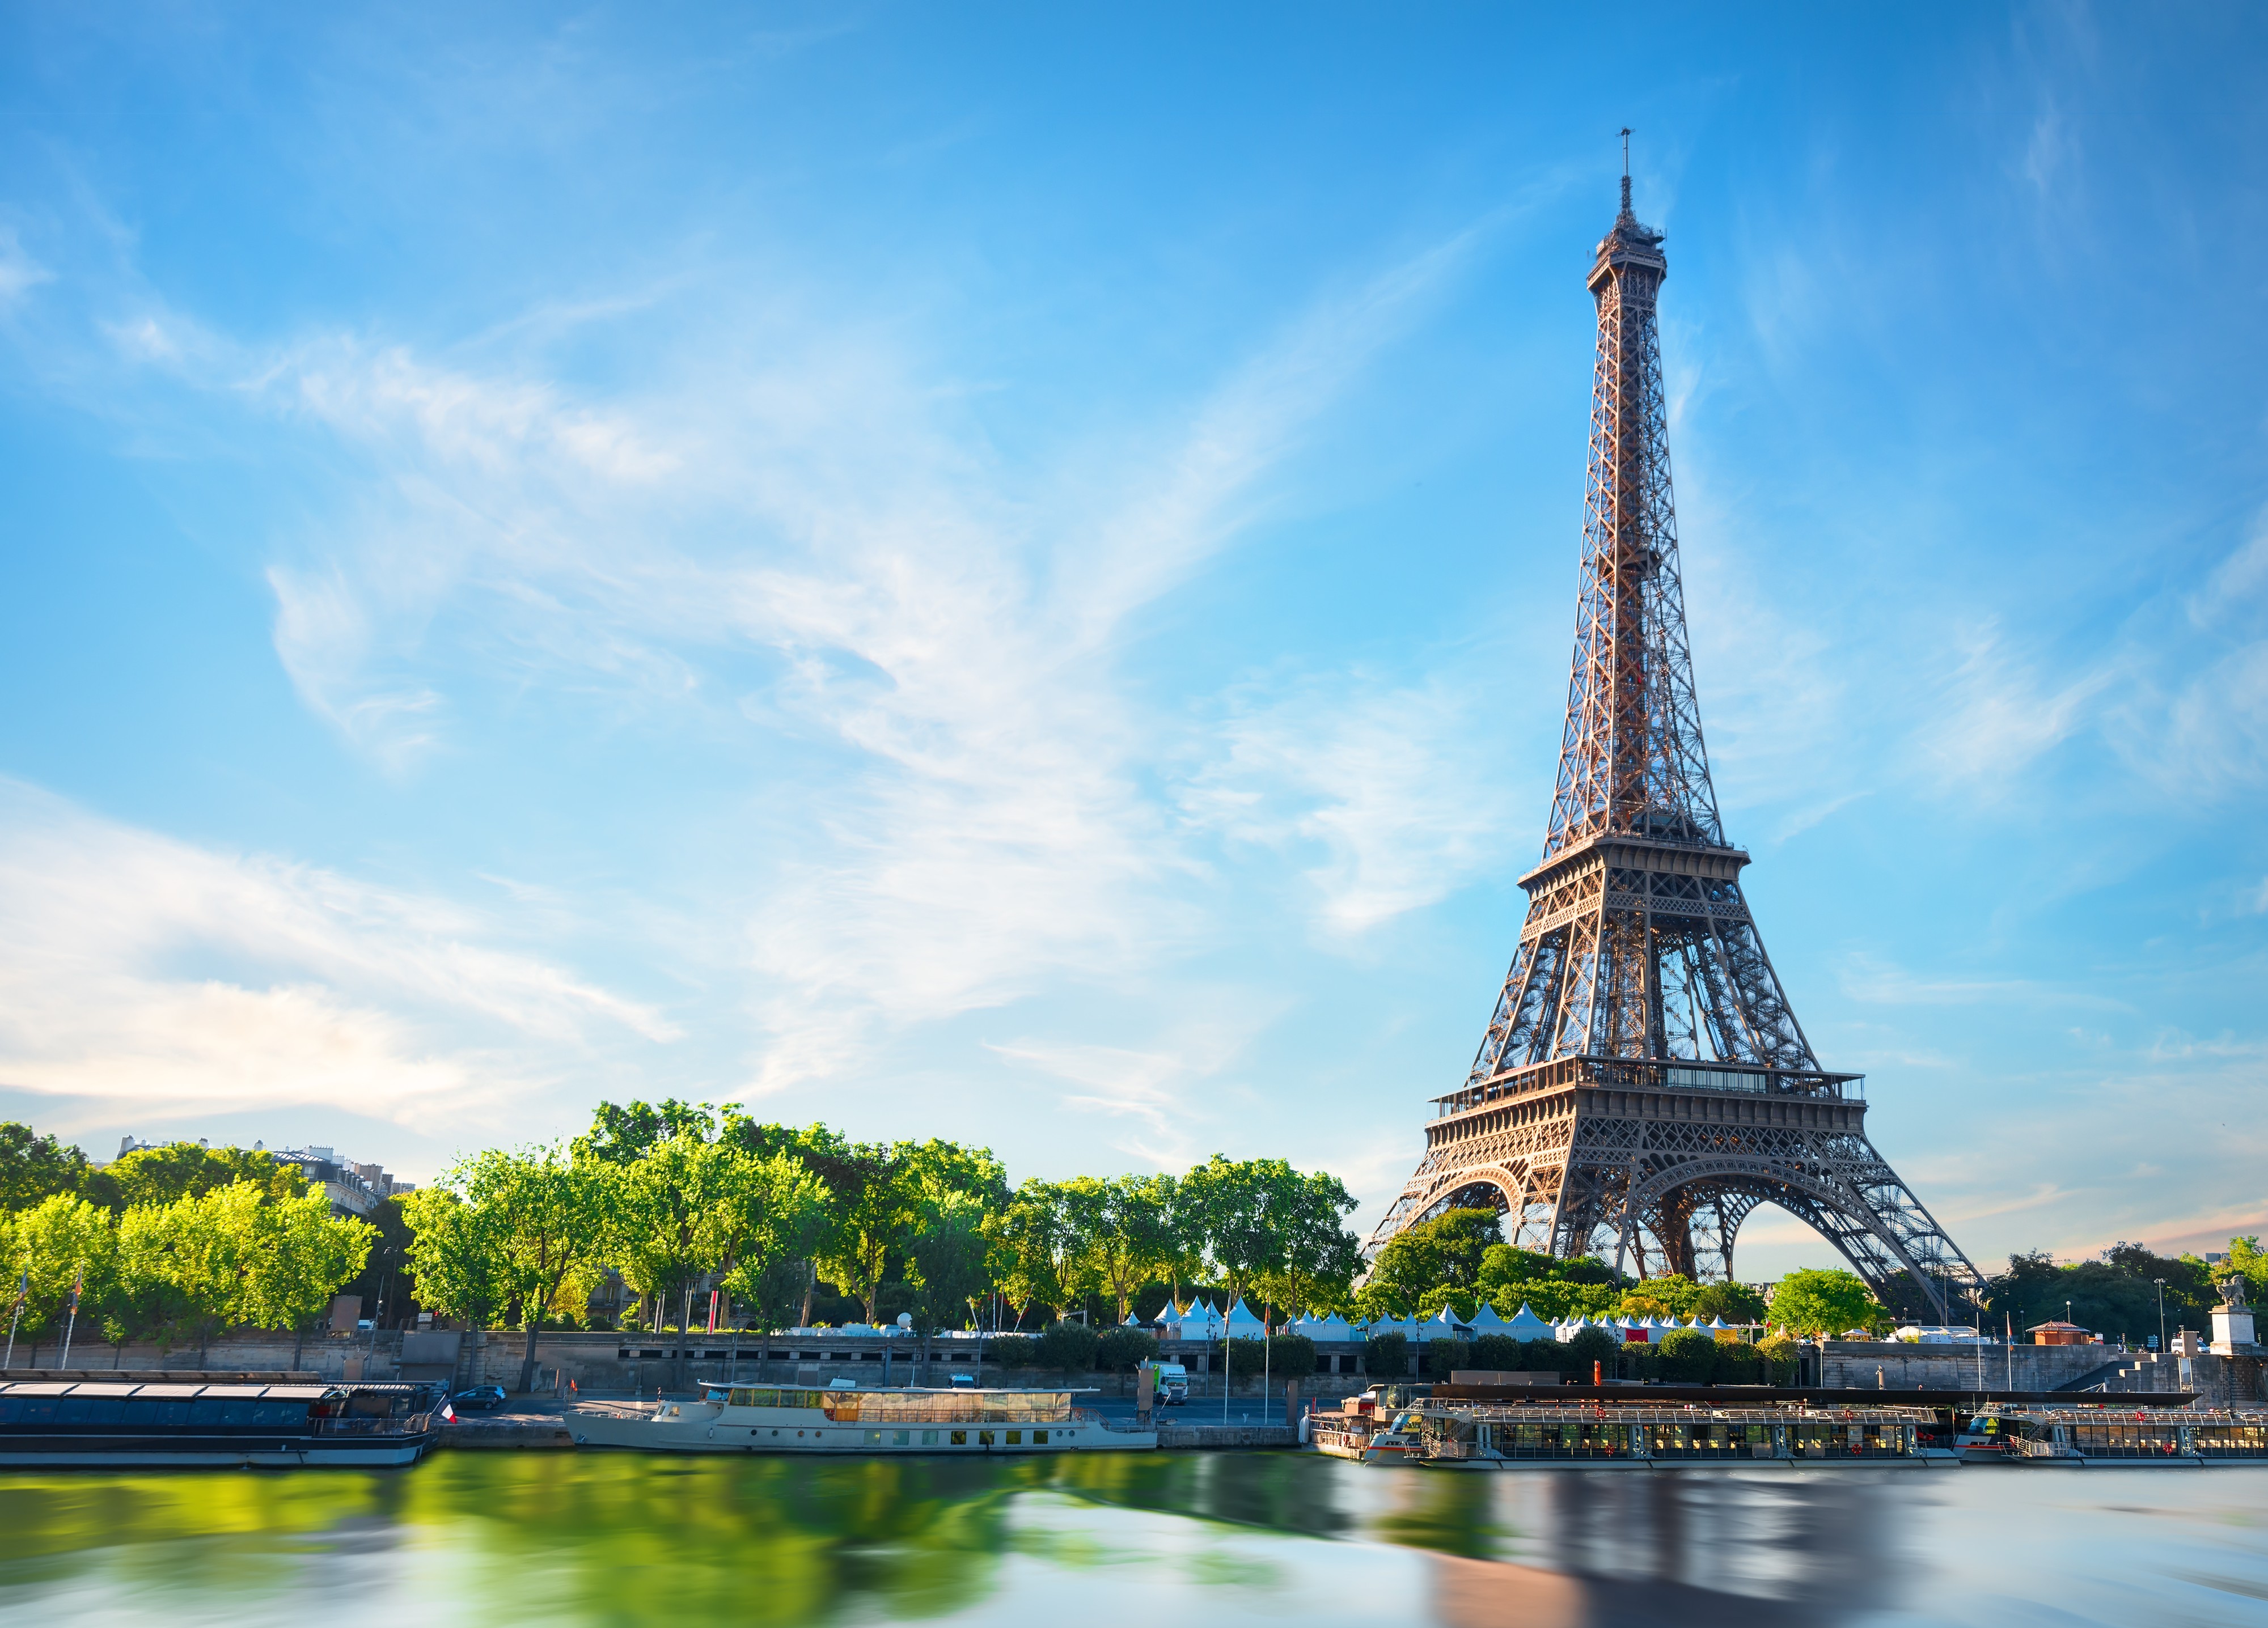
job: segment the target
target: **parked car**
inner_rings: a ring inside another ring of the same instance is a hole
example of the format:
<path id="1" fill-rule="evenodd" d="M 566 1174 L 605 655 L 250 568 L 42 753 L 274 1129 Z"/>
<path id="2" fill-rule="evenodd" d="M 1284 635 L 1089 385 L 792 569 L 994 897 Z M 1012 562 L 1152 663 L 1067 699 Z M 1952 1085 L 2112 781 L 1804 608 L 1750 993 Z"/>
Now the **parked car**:
<path id="1" fill-rule="evenodd" d="M 506 1392 L 500 1385 L 488 1384 L 471 1388 L 455 1394 L 451 1399 L 452 1407 L 458 1412 L 491 1411 L 504 1406 L 506 1400 Z"/>

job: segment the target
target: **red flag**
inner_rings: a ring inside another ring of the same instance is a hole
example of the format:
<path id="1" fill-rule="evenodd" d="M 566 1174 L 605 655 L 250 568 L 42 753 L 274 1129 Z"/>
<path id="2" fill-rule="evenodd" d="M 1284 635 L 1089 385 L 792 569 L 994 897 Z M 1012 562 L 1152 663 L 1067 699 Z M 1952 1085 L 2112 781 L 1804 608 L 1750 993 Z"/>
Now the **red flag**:
<path id="1" fill-rule="evenodd" d="M 78 1267 L 70 1298 L 68 1309 L 74 1316 L 78 1308 L 84 1280 L 84 1267 L 83 1264 Z"/>
<path id="2" fill-rule="evenodd" d="M 707 1331 L 711 1336 L 717 1332 L 719 1310 L 719 1300 L 720 1291 L 712 1288 L 710 1298 Z"/>

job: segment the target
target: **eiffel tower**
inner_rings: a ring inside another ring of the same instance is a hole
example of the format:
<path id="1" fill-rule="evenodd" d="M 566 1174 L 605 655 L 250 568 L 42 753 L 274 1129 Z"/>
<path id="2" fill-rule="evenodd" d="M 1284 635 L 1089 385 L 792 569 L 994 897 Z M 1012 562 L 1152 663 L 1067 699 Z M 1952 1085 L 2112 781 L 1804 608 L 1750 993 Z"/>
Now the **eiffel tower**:
<path id="1" fill-rule="evenodd" d="M 1568 1258 L 1596 1253 L 1620 1269 L 1729 1280 L 1736 1231 L 1760 1204 L 1794 1214 L 1830 1242 L 1888 1304 L 1929 1310 L 1946 1322 L 1956 1296 L 1982 1286 L 1977 1271 L 1868 1140 L 1861 1076 L 1823 1070 L 1800 1028 L 1739 886 L 1749 856 L 1724 839 L 1698 720 L 1683 601 L 1657 324 L 1664 237 L 1633 216 L 1626 133 L 1621 209 L 1588 273 L 1598 319 L 1585 526 L 1572 680 L 1543 862 L 1520 879 L 1529 900 L 1518 948 L 1466 1083 L 1436 1102 L 1423 1162 L 1372 1237 L 1370 1253 L 1401 1229 L 1452 1207 L 1495 1206 L 1516 1244 Z"/>

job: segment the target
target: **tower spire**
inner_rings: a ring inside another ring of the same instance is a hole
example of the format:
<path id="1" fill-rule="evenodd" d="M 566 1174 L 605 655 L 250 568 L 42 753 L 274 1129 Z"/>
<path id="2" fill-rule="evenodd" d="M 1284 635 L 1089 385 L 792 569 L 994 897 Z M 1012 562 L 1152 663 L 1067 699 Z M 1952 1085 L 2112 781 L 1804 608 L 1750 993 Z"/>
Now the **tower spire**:
<path id="1" fill-rule="evenodd" d="M 1698 1277 L 1729 1277 L 1734 1234 L 1753 1208 L 1768 1202 L 1798 1216 L 1833 1243 L 1877 1291 L 1950 1320 L 1952 1288 L 1981 1285 L 1977 1271 L 1869 1143 L 1859 1076 L 1826 1071 L 1799 1026 L 1746 901 L 1740 877 L 1750 857 L 1726 840 L 1708 769 L 1690 657 L 1669 457 L 1656 304 L 1668 271 L 1661 233 L 1637 221 L 1631 206 L 1626 130 L 1622 211 L 1597 247 L 1587 281 L 1596 306 L 1596 347 L 1575 641 L 1560 757 L 1542 860 L 1520 883 L 1530 898 L 1515 954 L 1466 1083 L 1437 1101 L 1425 1160 L 1373 1236 L 1372 1246 L 1446 1208 L 1487 1203 L 1505 1212 L 1507 1238 L 1522 1247 Z"/>

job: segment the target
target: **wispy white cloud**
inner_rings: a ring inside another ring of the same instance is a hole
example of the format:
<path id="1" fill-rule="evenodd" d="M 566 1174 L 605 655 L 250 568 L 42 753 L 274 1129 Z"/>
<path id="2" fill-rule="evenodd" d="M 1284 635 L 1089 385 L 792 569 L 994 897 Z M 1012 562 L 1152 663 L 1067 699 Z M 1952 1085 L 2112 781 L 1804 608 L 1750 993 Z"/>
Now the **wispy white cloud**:
<path id="1" fill-rule="evenodd" d="M 1366 673 L 1260 680 L 1229 695 L 1226 713 L 1206 739 L 1213 755 L 1190 774 L 1180 795 L 1186 817 L 1232 842 L 1281 848 L 1301 859 L 1314 920 L 1329 935 L 1352 936 L 1440 899 L 1523 853 L 1535 835 L 1548 793 L 1547 766 L 1528 765 L 1524 778 L 1513 775 L 1487 710 L 1492 686 L 1470 661 L 1414 684 L 1394 685 Z"/>
<path id="2" fill-rule="evenodd" d="M 11 227 L 0 225 L 0 310 L 23 298 L 33 288 L 54 280 L 54 272 L 32 257 L 22 246 L 18 233 Z"/>
<path id="3" fill-rule="evenodd" d="M 379 477 L 365 520 L 273 568 L 276 649 L 311 707 L 372 757 L 400 771 L 449 744 L 453 671 L 630 686 L 655 703 L 718 703 L 715 656 L 738 649 L 772 652 L 780 676 L 737 702 L 742 718 L 806 736 L 839 753 L 806 812 L 781 814 L 797 833 L 744 937 L 760 1029 L 752 1090 L 838 1071 L 879 1037 L 957 1013 L 1007 1004 L 1065 976 L 1101 981 L 1170 957 L 1201 936 L 1203 853 L 1155 778 L 1158 763 L 1204 759 L 1175 741 L 1190 723 L 1134 702 L 1120 675 L 1129 617 L 1185 580 L 1268 503 L 1267 480 L 1360 370 L 1470 258 L 1467 232 L 1300 313 L 1174 419 L 1123 439 L 1115 458 L 1074 449 L 1060 478 L 1005 467 L 963 417 L 957 393 L 902 350 L 854 331 L 801 341 L 741 336 L 635 399 L 605 400 L 522 372 L 431 363 L 405 348 L 330 340 L 305 343 L 258 373 L 254 400 L 322 426 Z M 1350 931 L 1443 892 L 1416 879 L 1425 861 L 1483 841 L 1479 814 L 1416 835 L 1390 830 L 1425 766 L 1383 717 L 1359 740 L 1311 822 L 1341 855 L 1331 910 Z"/>
<path id="4" fill-rule="evenodd" d="M 0 782 L 0 1084 L 36 1092 L 69 1093 L 184 1107 L 337 1102 L 398 1116 L 428 1113 L 444 1096 L 463 1093 L 462 1110 L 486 1118 L 540 1089 L 545 1072 L 604 1044 L 663 1045 L 680 1038 L 675 1022 L 651 1004 L 615 994 L 535 955 L 505 946 L 496 924 L 456 904 L 274 858 L 217 852 L 106 820 L 16 782 Z"/>

